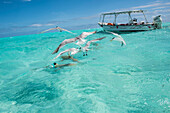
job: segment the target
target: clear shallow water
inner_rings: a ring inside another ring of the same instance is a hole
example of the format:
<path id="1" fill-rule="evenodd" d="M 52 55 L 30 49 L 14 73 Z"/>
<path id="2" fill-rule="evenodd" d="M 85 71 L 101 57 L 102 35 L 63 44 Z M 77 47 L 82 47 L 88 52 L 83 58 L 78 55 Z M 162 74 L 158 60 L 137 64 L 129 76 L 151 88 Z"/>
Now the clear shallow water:
<path id="1" fill-rule="evenodd" d="M 79 53 L 74 56 L 81 62 L 75 66 L 65 67 L 58 70 L 52 69 L 44 69 L 44 67 L 52 63 L 51 59 L 52 59 L 57 55 L 50 55 L 65 38 L 72 38 L 76 36 L 66 32 L 62 32 L 32 35 L 14 37 L 2 38 L 0 40 L 0 99 L 0 112 L 53 112 L 76 113 L 80 112 L 87 113 L 85 112 L 110 113 L 116 112 L 118 113 L 122 112 L 126 113 L 130 112 L 141 113 L 158 113 L 163 112 L 167 113 L 170 112 L 170 91 L 169 93 L 170 85 L 170 37 L 170 23 L 165 23 L 163 29 L 144 32 L 140 32 L 125 34 L 121 34 L 127 44 L 126 46 L 120 47 L 120 43 L 115 41 L 109 41 L 113 36 L 109 34 L 105 34 L 101 32 L 85 38 L 89 40 L 105 36 L 108 38 L 98 42 L 99 46 L 91 46 L 91 50 L 88 52 L 88 56 L 83 56 L 83 53 Z M 60 62 L 61 58 L 55 61 L 60 64 L 71 63 L 76 63 L 68 60 Z M 80 34 L 84 31 L 93 31 L 97 29 L 91 29 L 85 30 L 73 31 L 78 34 Z M 69 44 L 60 50 L 60 51 L 76 46 L 73 44 Z M 101 28 L 96 30 L 101 31 Z"/>

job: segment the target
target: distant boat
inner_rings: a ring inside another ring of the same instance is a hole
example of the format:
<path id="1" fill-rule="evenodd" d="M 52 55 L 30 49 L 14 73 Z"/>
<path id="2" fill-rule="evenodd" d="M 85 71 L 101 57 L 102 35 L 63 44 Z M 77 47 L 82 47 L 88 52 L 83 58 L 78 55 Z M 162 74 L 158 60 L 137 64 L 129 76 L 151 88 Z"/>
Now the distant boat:
<path id="1" fill-rule="evenodd" d="M 104 31 L 120 32 L 124 32 L 141 31 L 147 31 L 157 29 L 161 29 L 162 27 L 162 20 L 161 15 L 159 15 L 153 18 L 153 23 L 150 23 L 148 22 L 144 13 L 144 10 L 132 10 L 134 11 L 129 11 L 115 12 L 103 13 L 100 15 L 100 19 L 98 23 L 100 27 L 101 26 L 102 27 Z M 118 15 L 120 15 L 121 14 L 127 14 L 129 18 L 129 22 L 127 23 L 117 23 L 117 19 Z M 131 14 L 133 13 L 142 13 L 145 19 L 145 21 L 137 22 L 137 19 L 135 18 L 132 19 L 132 18 Z M 109 23 L 105 22 L 105 17 L 108 16 L 112 16 L 113 14 L 115 18 L 114 19 L 113 23 Z"/>

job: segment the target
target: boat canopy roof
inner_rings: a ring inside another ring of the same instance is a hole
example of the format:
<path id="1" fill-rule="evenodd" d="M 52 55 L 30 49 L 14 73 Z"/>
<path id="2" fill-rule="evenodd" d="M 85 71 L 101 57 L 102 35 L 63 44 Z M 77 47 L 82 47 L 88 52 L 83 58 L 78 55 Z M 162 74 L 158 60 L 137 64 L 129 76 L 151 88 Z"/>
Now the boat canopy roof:
<path id="1" fill-rule="evenodd" d="M 123 14 L 136 13 L 143 13 L 145 11 L 143 10 L 134 10 L 132 11 L 127 11 L 115 12 L 103 13 L 100 15 L 110 15 Z"/>

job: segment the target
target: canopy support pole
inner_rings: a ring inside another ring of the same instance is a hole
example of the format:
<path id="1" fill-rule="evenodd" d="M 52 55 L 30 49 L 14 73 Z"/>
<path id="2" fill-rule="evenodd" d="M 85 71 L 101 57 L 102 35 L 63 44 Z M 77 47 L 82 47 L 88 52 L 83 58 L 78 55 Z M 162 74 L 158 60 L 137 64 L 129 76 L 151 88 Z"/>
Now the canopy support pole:
<path id="1" fill-rule="evenodd" d="M 116 24 L 116 21 L 118 14 L 115 14 L 115 17 L 114 24 Z"/>
<path id="2" fill-rule="evenodd" d="M 142 12 L 144 16 L 146 23 L 148 23 L 148 22 L 144 13 L 145 12 Z"/>
<path id="3" fill-rule="evenodd" d="M 105 15 L 103 15 L 102 25 L 104 22 Z"/>
<path id="4" fill-rule="evenodd" d="M 131 20 L 132 22 L 132 18 L 130 13 L 128 13 L 130 20 L 129 18 L 129 22 Z"/>

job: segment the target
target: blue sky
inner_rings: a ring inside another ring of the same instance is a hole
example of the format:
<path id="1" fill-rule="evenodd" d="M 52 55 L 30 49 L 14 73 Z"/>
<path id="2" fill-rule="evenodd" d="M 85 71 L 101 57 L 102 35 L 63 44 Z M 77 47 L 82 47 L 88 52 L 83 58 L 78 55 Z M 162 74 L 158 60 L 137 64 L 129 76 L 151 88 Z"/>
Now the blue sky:
<path id="1" fill-rule="evenodd" d="M 157 15 L 161 13 L 163 20 L 163 22 L 170 22 L 170 1 L 168 0 L 0 0 L 0 37 L 6 37 L 20 35 L 35 34 L 39 32 L 56 26 L 57 25 L 66 29 L 71 30 L 81 29 L 94 28 L 98 27 L 97 22 L 99 21 L 99 17 L 100 13 L 105 12 L 119 11 L 139 9 L 147 10 L 146 15 L 149 21 L 152 22 L 152 18 Z"/>

